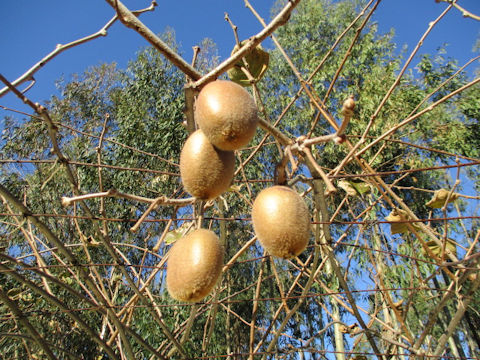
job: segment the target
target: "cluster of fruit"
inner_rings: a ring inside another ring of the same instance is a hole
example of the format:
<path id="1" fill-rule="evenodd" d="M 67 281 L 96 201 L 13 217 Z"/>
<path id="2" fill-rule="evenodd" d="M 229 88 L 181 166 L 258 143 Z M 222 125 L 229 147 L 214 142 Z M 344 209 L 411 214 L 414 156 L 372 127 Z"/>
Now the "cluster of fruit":
<path id="1" fill-rule="evenodd" d="M 187 140 L 182 150 L 180 158 L 180 171 L 184 188 L 193 196 L 202 200 L 209 200 L 215 198 L 228 189 L 234 176 L 235 162 L 234 151 L 246 146 L 254 135 L 258 122 L 257 108 L 253 99 L 247 90 L 232 81 L 217 80 L 206 85 L 199 94 L 196 102 L 195 117 L 199 127 Z M 272 255 L 284 258 L 291 258 L 298 255 L 307 247 L 310 231 L 310 218 L 307 206 L 301 197 L 293 190 L 284 186 L 272 186 L 261 191 L 254 202 L 252 212 L 252 221 L 257 238 L 265 249 Z M 210 230 L 198 229 L 176 241 L 170 250 L 167 268 L 167 288 L 170 295 L 179 301 L 198 302 L 209 294 L 220 277 L 223 265 L 223 248 L 217 236 Z"/>

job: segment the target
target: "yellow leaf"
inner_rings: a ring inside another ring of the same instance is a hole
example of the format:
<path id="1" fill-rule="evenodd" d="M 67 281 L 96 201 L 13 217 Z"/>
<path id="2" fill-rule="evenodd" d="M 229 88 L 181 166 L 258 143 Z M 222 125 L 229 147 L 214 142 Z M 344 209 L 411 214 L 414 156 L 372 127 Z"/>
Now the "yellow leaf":
<path id="1" fill-rule="evenodd" d="M 425 204 L 428 206 L 432 208 L 442 208 L 447 200 L 450 191 L 449 191 L 445 189 L 440 189 L 436 191 L 435 191 L 433 196 L 431 200 Z M 448 198 L 448 203 L 452 202 L 459 198 L 459 194 L 457 193 L 451 193 L 449 200 Z"/>
<path id="2" fill-rule="evenodd" d="M 97 241 L 92 237 L 94 236 L 90 236 L 85 239 L 85 241 L 87 246 L 94 247 L 98 247 L 100 244 L 101 243 Z"/>
<path id="3" fill-rule="evenodd" d="M 352 179 L 353 180 L 340 180 L 337 184 L 339 187 L 346 191 L 348 195 L 352 196 L 356 196 L 365 194 L 371 192 L 371 186 L 367 183 L 365 181 Z"/>
<path id="4" fill-rule="evenodd" d="M 269 56 L 268 52 L 264 51 L 262 47 L 259 45 L 247 53 L 244 58 L 248 65 L 248 69 L 250 73 L 254 79 L 254 82 L 258 82 L 263 76 L 268 67 L 269 61 Z M 243 71 L 244 64 L 242 60 L 239 60 L 232 68 L 227 71 L 227 73 L 231 81 L 235 82 L 243 86 L 250 86 L 251 83 L 247 76 Z M 231 55 L 238 51 L 239 47 L 236 44 L 231 53 Z M 243 41 L 239 44 L 242 46 L 246 43 Z"/>
<path id="5" fill-rule="evenodd" d="M 240 192 L 242 188 L 244 185 L 245 184 L 240 184 L 238 185 L 231 185 L 228 190 L 228 191 L 233 192 Z"/>
<path id="6" fill-rule="evenodd" d="M 184 222 L 180 227 L 167 233 L 164 240 L 165 244 L 171 244 L 178 240 L 192 230 L 192 225 L 191 227 L 192 222 Z"/>
<path id="7" fill-rule="evenodd" d="M 430 250 L 435 256 L 440 257 L 442 256 L 442 247 L 438 246 L 436 242 L 432 240 L 426 243 L 427 246 Z M 447 238 L 447 242 L 445 246 L 445 252 L 449 252 L 455 256 L 456 256 L 457 252 L 456 247 L 456 243 L 452 240 Z M 425 250 L 423 250 L 424 254 L 428 256 L 428 255 Z"/>
<path id="8" fill-rule="evenodd" d="M 411 220 L 406 211 L 399 209 L 394 209 L 386 218 L 385 216 L 385 220 L 391 222 L 391 233 L 393 234 L 404 233 L 408 233 L 409 231 L 408 226 L 406 221 Z M 412 224 L 415 228 L 419 228 L 417 224 L 413 223 Z"/>
<path id="9" fill-rule="evenodd" d="M 345 191 L 348 195 L 352 196 L 356 196 L 357 194 L 356 190 L 355 189 L 349 182 L 344 180 L 341 180 L 337 182 L 338 187 L 339 187 Z"/>
<path id="10" fill-rule="evenodd" d="M 183 235 L 180 231 L 176 230 L 174 230 L 167 233 L 164 240 L 165 244 L 171 244 L 175 242 L 183 236 Z"/>

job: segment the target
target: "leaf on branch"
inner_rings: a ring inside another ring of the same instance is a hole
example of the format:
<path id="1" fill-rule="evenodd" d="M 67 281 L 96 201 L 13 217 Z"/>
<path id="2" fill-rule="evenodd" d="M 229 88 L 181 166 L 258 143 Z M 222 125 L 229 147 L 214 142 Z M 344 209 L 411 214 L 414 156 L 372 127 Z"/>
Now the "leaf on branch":
<path id="1" fill-rule="evenodd" d="M 447 200 L 448 198 L 448 204 L 449 203 L 453 202 L 458 199 L 459 195 L 458 193 L 452 193 L 449 199 L 448 197 L 450 192 L 451 191 L 449 191 L 445 189 L 440 189 L 436 191 L 435 191 L 433 196 L 431 200 L 426 203 L 426 207 L 427 206 L 431 208 L 442 208 Z"/>
<path id="2" fill-rule="evenodd" d="M 395 209 L 384 219 L 390 222 L 391 230 L 391 234 L 407 233 L 410 232 L 407 223 L 411 219 L 405 211 L 400 209 Z M 412 222 L 412 226 L 419 229 L 418 225 Z"/>
<path id="3" fill-rule="evenodd" d="M 400 300 L 394 303 L 393 302 L 393 307 L 399 312 L 402 317 L 405 310 L 404 305 L 404 303 L 403 305 L 404 301 L 405 300 L 401 299 Z"/>
<path id="4" fill-rule="evenodd" d="M 99 242 L 92 237 L 94 236 L 88 236 L 85 240 L 86 245 L 89 246 L 94 247 L 98 247 L 100 244 L 100 242 Z"/>
<path id="5" fill-rule="evenodd" d="M 426 243 L 426 244 L 430 250 L 435 256 L 440 257 L 442 256 L 442 247 L 438 246 L 436 242 L 432 240 L 427 242 Z M 456 257 L 457 253 L 456 244 L 453 240 L 449 239 L 447 239 L 447 243 L 445 245 L 445 252 L 448 253 L 448 252 L 452 254 Z M 424 249 L 423 252 L 427 257 L 428 255 Z"/>
<path id="6" fill-rule="evenodd" d="M 61 278 L 62 282 L 63 282 L 68 285 L 73 285 L 74 281 L 72 277 L 69 275 L 62 275 Z"/>
<path id="7" fill-rule="evenodd" d="M 116 284 L 121 282 L 123 278 L 122 274 L 117 273 L 116 275 L 115 273 L 111 279 L 111 283 L 113 284 Z"/>
<path id="8" fill-rule="evenodd" d="M 248 69 L 253 78 L 255 83 L 259 81 L 262 78 L 268 67 L 269 61 L 269 55 L 259 44 L 257 47 L 248 52 L 244 58 L 248 65 Z M 244 62 L 241 60 L 232 67 L 232 68 L 227 71 L 230 80 L 243 86 L 251 86 L 251 82 L 248 78 L 246 74 L 242 71 L 242 67 L 245 67 Z M 231 53 L 232 55 L 239 50 L 239 46 L 236 44 Z M 239 44 L 242 46 L 246 43 L 243 41 Z"/>
<path id="9" fill-rule="evenodd" d="M 354 324 L 346 326 L 347 325 L 340 325 L 339 330 L 340 328 L 340 332 L 345 333 L 351 334 L 355 334 L 357 332 L 358 328 L 358 324 L 356 323 L 354 323 Z"/>
<path id="10" fill-rule="evenodd" d="M 167 245 L 172 244 L 184 236 L 188 234 L 193 228 L 191 225 L 191 222 L 184 222 L 180 227 L 174 230 L 168 232 L 165 237 L 164 242 Z"/>
<path id="11" fill-rule="evenodd" d="M 232 192 L 240 192 L 242 188 L 245 184 L 240 184 L 238 185 L 231 185 L 227 191 Z"/>
<path id="12" fill-rule="evenodd" d="M 353 196 L 360 196 L 364 194 L 367 194 L 371 192 L 371 185 L 361 180 L 355 180 L 351 179 L 353 180 L 341 180 L 337 183 L 338 187 L 342 188 L 348 195 Z"/>
<path id="13" fill-rule="evenodd" d="M 167 183 L 169 180 L 170 182 L 170 176 L 166 174 L 162 174 L 164 175 L 157 176 L 152 179 L 151 184 L 152 188 L 156 189 L 160 187 L 162 186 L 160 185 Z"/>
<path id="14" fill-rule="evenodd" d="M 180 239 L 183 235 L 178 229 L 174 230 L 173 230 L 167 233 L 164 240 L 165 244 L 171 244 L 175 242 Z"/>
<path id="15" fill-rule="evenodd" d="M 345 180 L 341 180 L 337 182 L 337 186 L 344 190 L 348 195 L 352 196 L 356 196 L 358 195 L 357 192 L 351 183 Z"/>
<path id="16" fill-rule="evenodd" d="M 22 288 L 18 287 L 19 288 L 13 288 L 8 290 L 7 292 L 8 296 L 12 298 L 18 295 L 23 291 Z"/>

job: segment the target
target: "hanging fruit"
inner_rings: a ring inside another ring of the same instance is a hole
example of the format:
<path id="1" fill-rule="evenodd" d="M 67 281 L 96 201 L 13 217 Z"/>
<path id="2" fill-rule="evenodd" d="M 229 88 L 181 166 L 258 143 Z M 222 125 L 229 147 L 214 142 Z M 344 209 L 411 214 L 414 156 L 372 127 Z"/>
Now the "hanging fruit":
<path id="1" fill-rule="evenodd" d="M 216 284 L 220 276 L 223 265 L 223 248 L 218 237 L 212 231 L 204 229 L 197 229 L 175 242 L 169 252 L 166 277 L 167 289 L 171 297 L 179 301 L 194 302 L 200 301 L 209 294 Z"/>
<path id="2" fill-rule="evenodd" d="M 246 89 L 233 82 L 224 80 L 217 80 L 207 84 L 200 92 L 196 101 L 195 108 L 195 118 L 200 128 L 211 143 L 218 148 L 226 151 L 237 150 L 247 145 L 254 136 L 259 119 L 257 114 L 258 110 L 253 98 Z"/>
<path id="3" fill-rule="evenodd" d="M 252 215 L 253 226 L 259 241 L 266 250 L 272 255 L 282 258 L 288 259 L 297 256 L 304 251 L 308 243 L 310 232 L 310 217 L 308 208 L 303 199 L 297 192 L 285 186 L 278 185 L 262 190 L 258 195 L 253 204 Z"/>

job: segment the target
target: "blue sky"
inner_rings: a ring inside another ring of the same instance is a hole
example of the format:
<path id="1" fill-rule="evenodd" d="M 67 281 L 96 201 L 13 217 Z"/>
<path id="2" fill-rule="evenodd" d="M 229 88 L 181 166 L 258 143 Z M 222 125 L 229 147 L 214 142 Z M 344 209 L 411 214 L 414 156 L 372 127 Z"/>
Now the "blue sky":
<path id="1" fill-rule="evenodd" d="M 3 15 L 0 25 L 0 73 L 10 80 L 14 80 L 52 50 L 58 42 L 64 44 L 97 31 L 114 15 L 113 9 L 103 0 L 67 1 L 63 0 L 1 0 L 0 11 Z M 191 59 L 191 47 L 206 37 L 210 37 L 217 43 L 222 60 L 227 57 L 234 43 L 232 31 L 224 19 L 224 11 L 228 12 L 239 29 L 240 38 L 246 38 L 262 29 L 257 21 L 245 7 L 243 0 L 164 1 L 158 0 L 159 5 L 154 12 L 143 14 L 140 19 L 155 32 L 160 33 L 168 27 L 175 29 L 177 40 L 182 44 L 185 59 Z M 38 72 L 35 76 L 37 83 L 27 94 L 32 100 L 41 102 L 55 93 L 55 80 L 63 76 L 67 77 L 73 73 L 80 73 L 89 66 L 107 62 L 116 62 L 123 69 L 129 60 L 134 58 L 136 51 L 147 45 L 146 41 L 133 31 L 117 22 L 110 30 L 107 36 L 64 52 Z M 405 44 L 411 50 L 428 26 L 445 8 L 446 4 L 438 4 L 433 0 L 382 0 L 374 19 L 378 22 L 380 33 L 394 28 L 399 50 Z M 480 22 L 462 17 L 460 12 L 453 9 L 432 33 L 422 48 L 421 53 L 434 51 L 443 44 L 447 44 L 448 55 L 457 58 L 461 65 L 473 56 L 472 47 L 480 33 Z M 251 0 L 252 4 L 263 17 L 268 19 L 273 0 Z M 0 105 L 26 110 L 20 101 L 10 94 L 0 99 Z M 458 3 L 474 13 L 480 14 L 480 0 L 459 0 Z M 125 4 L 133 10 L 149 6 L 149 1 L 125 0 Z M 0 109 L 0 118 L 8 114 Z M 480 66 L 477 62 L 469 73 L 473 74 L 473 68 Z"/>
<path id="2" fill-rule="evenodd" d="M 114 14 L 113 9 L 103 0 L 0 0 L 0 12 L 3 16 L 0 25 L 0 74 L 13 81 L 52 50 L 59 43 L 64 44 L 98 31 Z M 224 19 L 224 12 L 228 12 L 239 29 L 239 36 L 244 39 L 260 31 L 261 27 L 253 16 L 244 6 L 243 0 L 158 0 L 159 5 L 154 12 L 143 14 L 140 19 L 158 34 L 168 27 L 175 29 L 177 38 L 183 49 L 185 59 L 190 60 L 192 55 L 191 47 L 198 44 L 206 37 L 212 38 L 217 45 L 222 60 L 226 58 L 235 44 L 231 29 Z M 26 95 L 34 101 L 42 102 L 56 93 L 55 81 L 63 76 L 68 79 L 70 74 L 83 72 L 87 67 L 105 62 L 116 62 L 123 69 L 139 49 L 148 45 L 138 34 L 117 22 L 109 31 L 108 36 L 87 43 L 63 53 L 49 63 L 35 75 L 37 83 Z M 399 50 L 405 45 L 412 50 L 428 26 L 445 8 L 446 4 L 438 4 L 433 0 L 383 0 L 374 17 L 379 26 L 379 32 L 385 32 L 395 28 L 395 40 Z M 480 36 L 480 22 L 470 19 L 464 19 L 459 11 L 453 9 L 433 31 L 421 49 L 420 53 L 433 53 L 440 46 L 447 44 L 448 55 L 458 59 L 460 66 L 474 56 L 472 49 L 475 42 Z M 0 99 L 0 105 L 32 113 L 15 96 L 9 94 Z M 250 0 L 262 17 L 268 19 L 273 0 Z M 459 4 L 480 16 L 480 0 L 458 0 Z M 123 0 L 131 10 L 149 6 L 149 0 Z M 3 126 L 3 117 L 12 113 L 0 109 L 0 131 Z M 469 74 L 473 75 L 473 68 L 480 68 L 480 62 L 470 68 Z"/>

